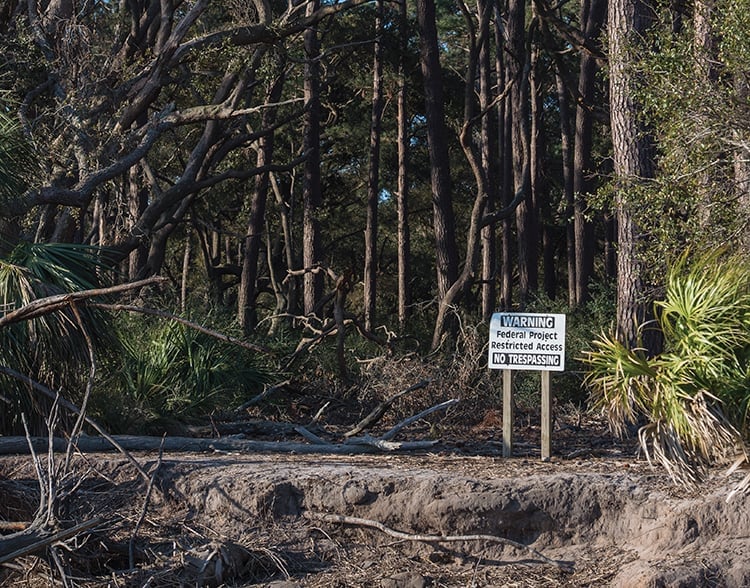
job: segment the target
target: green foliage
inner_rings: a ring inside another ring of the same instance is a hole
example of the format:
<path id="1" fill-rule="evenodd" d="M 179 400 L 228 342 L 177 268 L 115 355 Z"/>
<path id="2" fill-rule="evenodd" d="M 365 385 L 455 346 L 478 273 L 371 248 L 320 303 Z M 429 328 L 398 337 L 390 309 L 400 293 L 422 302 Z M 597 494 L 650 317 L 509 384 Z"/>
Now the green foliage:
<path id="1" fill-rule="evenodd" d="M 655 304 L 657 326 L 664 335 L 664 351 L 656 357 L 648 357 L 642 348 L 627 348 L 612 335 L 602 334 L 584 359 L 588 367 L 586 379 L 592 390 L 593 404 L 608 416 L 614 430 L 622 434 L 629 425 L 647 421 L 640 431 L 640 441 L 648 456 L 663 464 L 675 479 L 691 483 L 699 479 L 703 468 L 733 450 L 740 437 L 739 431 L 747 432 L 746 420 L 750 398 L 750 265 L 746 258 L 713 252 L 691 262 L 688 253 L 679 258 L 669 271 L 664 299 Z"/>
<path id="2" fill-rule="evenodd" d="M 693 20 L 682 14 L 680 30 L 675 29 L 674 5 L 664 3 L 661 26 L 652 27 L 649 42 L 656 49 L 643 55 L 637 66 L 641 83 L 635 96 L 656 142 L 657 177 L 644 192 L 636 195 L 638 223 L 648 237 L 648 247 L 644 259 L 649 266 L 661 267 L 660 261 L 676 248 L 691 247 L 696 250 L 741 242 L 749 216 L 743 200 L 744 180 L 738 173 L 736 162 L 748 159 L 749 107 L 746 88 L 747 64 L 750 59 L 750 46 L 744 26 L 750 19 L 750 4 L 733 0 L 719 0 L 710 12 L 709 31 L 704 42 L 698 42 Z"/>
<path id="3" fill-rule="evenodd" d="M 30 171 L 34 163 L 34 155 L 33 146 L 22 133 L 19 124 L 2 111 L 2 107 L 0 103 L 0 203 L 5 207 L 25 191 Z"/>
<path id="4" fill-rule="evenodd" d="M 74 402 L 80 398 L 81 380 L 87 371 L 85 367 L 89 361 L 87 337 L 96 345 L 105 345 L 111 342 L 103 313 L 81 308 L 77 314 L 68 307 L 5 327 L 0 340 L 0 364 L 10 367 L 54 389 L 61 389 Z M 22 243 L 17 245 L 5 259 L 0 259 L 0 313 L 5 314 L 46 296 L 95 288 L 100 284 L 97 269 L 103 274 L 104 268 L 100 262 L 101 249 L 93 247 L 58 244 L 32 244 Z M 3 392 L 8 404 L 0 417 L 0 431 L 22 433 L 20 414 L 25 413 L 33 427 L 43 426 L 47 404 L 30 397 L 26 387 L 13 379 L 4 378 Z"/>
<path id="5" fill-rule="evenodd" d="M 93 402 L 93 409 L 114 431 L 127 433 L 150 432 L 162 432 L 167 423 L 184 423 L 196 418 L 239 405 L 251 395 L 259 392 L 271 376 L 251 352 L 223 342 L 178 323 L 151 322 L 138 317 L 122 321 L 120 328 L 122 353 L 110 360 L 100 387 L 111 391 L 108 398 L 101 397 Z"/>

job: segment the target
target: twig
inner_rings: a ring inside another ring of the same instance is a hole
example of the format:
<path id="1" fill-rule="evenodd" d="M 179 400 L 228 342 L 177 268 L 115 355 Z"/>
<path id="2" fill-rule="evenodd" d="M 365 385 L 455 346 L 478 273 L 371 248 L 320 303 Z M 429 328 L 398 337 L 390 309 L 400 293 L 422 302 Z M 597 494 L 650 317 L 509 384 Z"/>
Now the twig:
<path id="1" fill-rule="evenodd" d="M 427 409 L 400 422 L 384 434 L 380 436 L 380 440 L 390 440 L 400 431 L 404 428 L 432 413 L 442 409 L 447 408 L 459 402 L 459 399 L 451 399 Z"/>
<path id="2" fill-rule="evenodd" d="M 568 570 L 572 564 L 549 558 L 530 546 L 505 538 L 493 535 L 478 534 L 466 535 L 433 535 L 404 533 L 390 528 L 377 521 L 356 517 L 334 514 L 305 511 L 302 515 L 308 519 L 333 523 L 337 523 L 374 528 L 392 537 L 402 540 L 434 543 L 480 541 L 485 541 L 509 545 L 518 550 L 529 553 L 546 563 Z"/>
<path id="3" fill-rule="evenodd" d="M 377 406 L 363 419 L 354 427 L 350 430 L 344 433 L 344 437 L 351 437 L 374 425 L 382 418 L 390 406 L 400 397 L 415 390 L 423 388 L 429 385 L 432 380 L 427 379 L 419 382 L 383 401 Z"/>
<path id="4" fill-rule="evenodd" d="M 323 414 L 326 409 L 327 409 L 331 402 L 327 400 L 316 413 L 313 417 L 308 425 L 308 426 L 311 425 L 315 424 L 319 421 Z"/>

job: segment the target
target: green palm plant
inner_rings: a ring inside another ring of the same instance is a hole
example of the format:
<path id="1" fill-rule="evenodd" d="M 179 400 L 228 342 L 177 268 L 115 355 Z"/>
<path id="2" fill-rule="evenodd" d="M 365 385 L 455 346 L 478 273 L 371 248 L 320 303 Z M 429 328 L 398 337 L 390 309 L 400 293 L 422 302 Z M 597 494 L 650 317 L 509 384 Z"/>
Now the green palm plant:
<path id="1" fill-rule="evenodd" d="M 750 397 L 750 265 L 745 258 L 718 251 L 702 256 L 690 263 L 689 254 L 683 254 L 672 267 L 667 275 L 664 299 L 655 304 L 656 326 L 664 335 L 664 351 L 656 357 L 648 357 L 643 348 L 627 348 L 612 335 L 602 334 L 584 358 L 587 368 L 586 382 L 591 389 L 593 404 L 607 415 L 615 432 L 622 434 L 629 425 L 640 424 L 639 439 L 647 457 L 664 465 L 674 479 L 688 483 L 699 481 L 707 466 L 735 452 L 748 431 L 747 420 Z"/>
<path id="2" fill-rule="evenodd" d="M 83 306 L 74 311 L 69 307 L 30 319 L 5 325 L 0 333 L 0 363 L 26 375 L 50 388 L 64 391 L 73 403 L 80 399 L 88 372 L 89 354 L 89 341 L 99 346 L 110 345 L 112 341 L 107 317 L 101 312 Z M 19 243 L 4 258 L 0 258 L 0 316 L 51 295 L 86 290 L 99 287 L 106 268 L 101 261 L 101 250 L 95 247 L 63 244 L 35 244 Z M 43 430 L 48 406 L 28 390 L 25 385 L 11 378 L 3 377 L 2 386 L 5 409 L 0 417 L 0 431 L 4 434 L 22 434 L 21 413 L 25 414 L 36 432 Z"/>

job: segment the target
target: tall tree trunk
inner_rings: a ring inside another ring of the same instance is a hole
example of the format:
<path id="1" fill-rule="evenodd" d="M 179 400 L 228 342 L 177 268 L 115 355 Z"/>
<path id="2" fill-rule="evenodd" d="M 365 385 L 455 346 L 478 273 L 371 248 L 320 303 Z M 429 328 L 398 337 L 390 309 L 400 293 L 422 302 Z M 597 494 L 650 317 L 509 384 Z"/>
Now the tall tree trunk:
<path id="1" fill-rule="evenodd" d="M 513 196 L 513 184 L 511 116 L 511 97 L 507 94 L 505 99 L 499 101 L 497 114 L 498 128 L 498 153 L 500 177 L 499 181 L 501 202 L 503 206 L 509 205 Z M 502 218 L 501 229 L 501 266 L 500 270 L 501 280 L 501 306 L 503 310 L 510 310 L 512 305 L 513 277 L 512 238 L 512 222 L 510 216 Z M 504 21 L 497 1 L 495 7 L 495 39 L 496 53 L 495 57 L 497 88 L 506 88 L 511 82 L 505 63 L 505 32 L 502 26 Z"/>
<path id="2" fill-rule="evenodd" d="M 255 301 L 257 294 L 257 281 L 260 251 L 265 223 L 267 197 L 270 187 L 270 171 L 265 170 L 256 177 L 250 204 L 249 219 L 243 249 L 238 297 L 238 322 L 244 333 L 248 334 L 256 326 L 258 318 Z M 264 169 L 272 163 L 274 148 L 274 132 L 260 138 L 256 159 L 257 168 Z M 272 83 L 267 93 L 266 104 L 274 104 L 281 98 L 285 76 L 281 73 Z M 263 110 L 262 121 L 262 128 L 271 128 L 276 119 L 276 108 L 270 107 Z M 278 71 L 283 72 L 283 63 Z"/>
<path id="3" fill-rule="evenodd" d="M 398 2 L 400 47 L 398 81 L 397 107 L 398 145 L 398 184 L 397 203 L 398 225 L 397 229 L 398 239 L 398 312 L 399 325 L 402 331 L 409 316 L 409 309 L 411 302 L 411 268 L 410 233 L 408 217 L 408 152 L 409 148 L 406 73 L 406 65 L 409 34 L 407 14 L 406 0 Z"/>
<path id="4" fill-rule="evenodd" d="M 591 178 L 593 174 L 592 150 L 593 146 L 593 110 L 595 103 L 596 78 L 598 70 L 597 59 L 588 51 L 583 48 L 580 58 L 578 92 L 578 105 L 576 111 L 573 190 L 575 195 L 574 211 L 576 269 L 576 303 L 581 304 L 589 299 L 589 283 L 593 272 L 595 243 L 594 238 L 594 228 L 587 209 L 588 194 L 592 191 Z M 585 40 L 593 45 L 597 44 L 606 16 L 607 0 L 582 0 L 580 13 Z"/>
<path id="5" fill-rule="evenodd" d="M 375 39 L 373 57 L 372 92 L 369 155 L 369 167 L 367 201 L 367 224 L 365 232 L 364 291 L 364 308 L 365 328 L 369 331 L 373 329 L 376 308 L 377 280 L 378 209 L 380 193 L 380 182 L 379 173 L 380 155 L 381 123 L 383 107 L 382 90 L 382 55 L 383 51 L 382 38 L 383 0 L 376 1 Z"/>
<path id="6" fill-rule="evenodd" d="M 444 116 L 444 105 L 442 75 L 439 53 L 434 0 L 417 0 L 416 6 L 420 40 L 420 58 L 424 84 L 425 108 L 431 176 L 433 211 L 433 228 L 435 236 L 436 252 L 437 289 L 439 303 L 443 300 L 448 290 L 456 280 L 458 272 L 458 259 L 455 234 L 455 221 L 452 201 L 449 157 Z"/>
<path id="7" fill-rule="evenodd" d="M 546 296 L 551 300 L 555 300 L 557 283 L 555 261 L 555 240 L 551 223 L 551 211 L 549 191 L 543 171 L 544 165 L 545 143 L 543 98 L 544 90 L 541 77 L 540 66 L 541 49 L 536 39 L 531 51 L 530 84 L 531 127 L 530 138 L 530 152 L 531 190 L 534 215 L 537 236 L 541 236 L 543 278 L 543 286 Z M 538 247 L 538 243 L 533 243 L 532 246 Z"/>
<path id="8" fill-rule="evenodd" d="M 306 271 L 303 280 L 303 301 L 305 314 L 310 314 L 314 312 L 323 292 L 323 273 L 315 270 L 322 260 L 322 248 L 318 212 L 322 202 L 320 170 L 320 68 L 319 64 L 320 50 L 316 27 L 309 27 L 304 31 L 305 63 L 304 93 L 306 108 L 304 135 L 304 149 L 307 156 L 304 168 L 303 203 L 303 264 Z M 308 0 L 306 15 L 311 16 L 320 6 L 320 0 Z"/>
<path id="9" fill-rule="evenodd" d="M 479 109 L 482 114 L 480 135 L 481 155 L 481 164 L 486 180 L 486 210 L 490 213 L 495 211 L 498 193 L 498 187 L 496 169 L 496 135 L 493 128 L 493 119 L 490 115 L 489 110 L 492 100 L 492 77 L 490 31 L 491 18 L 495 2 L 491 0 L 477 0 L 477 13 L 486 17 L 480 17 L 478 34 L 484 41 L 480 44 L 478 65 L 479 83 Z M 481 238 L 482 266 L 482 315 L 485 320 L 489 319 L 497 306 L 497 286 L 496 223 L 482 227 Z"/>
<path id="10" fill-rule="evenodd" d="M 562 73 L 559 66 L 556 70 L 556 82 L 558 102 L 558 109 L 560 118 L 561 148 L 565 210 L 565 222 L 566 244 L 568 303 L 571 308 L 576 305 L 576 278 L 575 233 L 573 218 L 574 208 L 573 170 L 571 121 L 568 97 Z"/>
<path id="11" fill-rule="evenodd" d="M 509 78 L 512 82 L 510 96 L 512 119 L 512 142 L 514 191 L 517 192 L 530 184 L 530 168 L 528 164 L 530 155 L 529 104 L 529 80 L 528 75 L 529 61 L 526 53 L 525 14 L 526 4 L 524 0 L 509 0 L 507 25 L 508 55 L 507 66 Z M 523 202 L 516 209 L 516 222 L 518 253 L 519 294 L 522 304 L 526 302 L 529 293 L 537 288 L 537 248 L 536 213 L 531 190 L 528 190 Z"/>
<path id="12" fill-rule="evenodd" d="M 632 67 L 634 52 L 648 27 L 652 13 L 647 3 L 640 0 L 609 0 L 609 23 L 610 105 L 614 163 L 616 182 L 617 248 L 617 329 L 619 339 L 630 346 L 638 344 L 638 326 L 644 323 L 647 315 L 648 302 L 646 298 L 643 264 L 639 252 L 642 237 L 632 211 L 638 206 L 637 195 L 639 190 L 643 190 L 644 181 L 653 176 L 652 142 L 639 119 L 639 107 L 634 97 L 635 81 Z"/>

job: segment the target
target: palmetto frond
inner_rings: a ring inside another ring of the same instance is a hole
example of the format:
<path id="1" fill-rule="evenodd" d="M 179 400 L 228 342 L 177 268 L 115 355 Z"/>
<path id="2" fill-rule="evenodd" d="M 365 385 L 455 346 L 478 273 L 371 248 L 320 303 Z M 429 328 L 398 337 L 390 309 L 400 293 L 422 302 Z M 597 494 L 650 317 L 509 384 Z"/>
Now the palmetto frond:
<path id="1" fill-rule="evenodd" d="M 714 462 L 735 451 L 740 441 L 750 403 L 750 265 L 746 259 L 717 251 L 691 261 L 687 254 L 683 255 L 671 269 L 667 278 L 665 298 L 655 304 L 657 322 L 664 335 L 665 349 L 658 357 L 649 358 L 639 349 L 629 350 L 613 336 L 602 334 L 584 360 L 588 365 L 587 382 L 591 388 L 594 405 L 608 415 L 614 431 L 623 433 L 626 425 L 645 420 L 647 424 L 641 428 L 639 438 L 647 456 L 665 466 L 674 479 L 687 483 L 697 481 L 705 465 Z"/>

